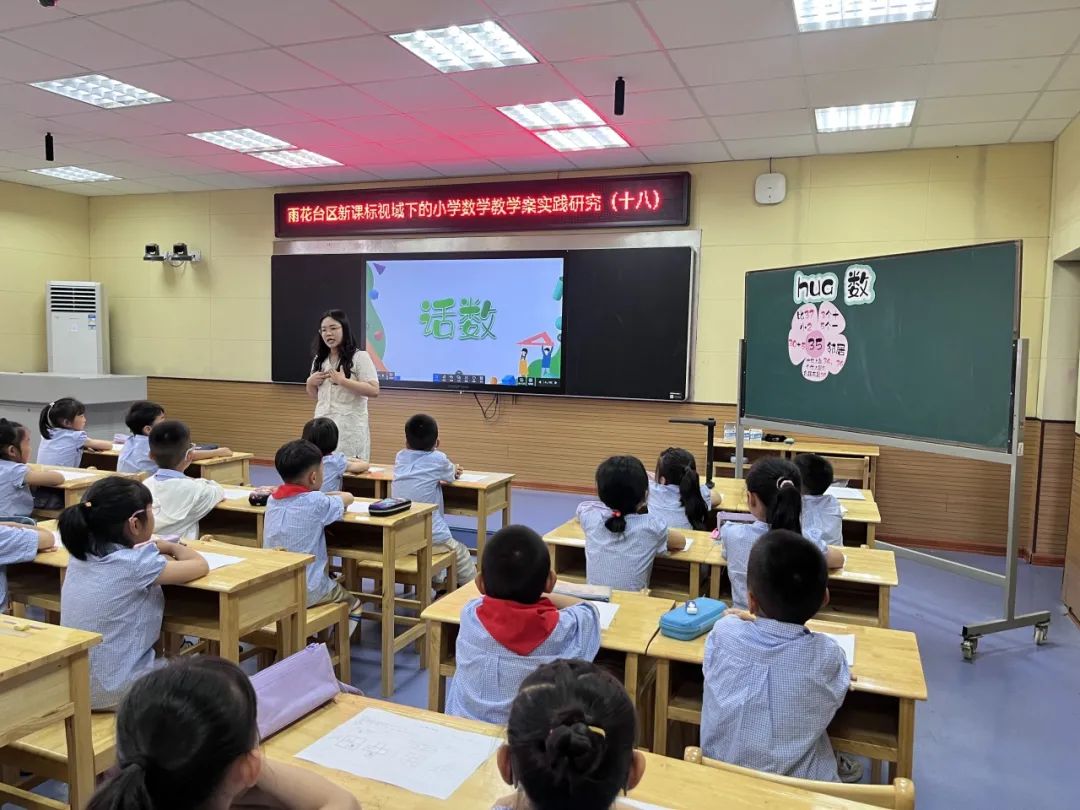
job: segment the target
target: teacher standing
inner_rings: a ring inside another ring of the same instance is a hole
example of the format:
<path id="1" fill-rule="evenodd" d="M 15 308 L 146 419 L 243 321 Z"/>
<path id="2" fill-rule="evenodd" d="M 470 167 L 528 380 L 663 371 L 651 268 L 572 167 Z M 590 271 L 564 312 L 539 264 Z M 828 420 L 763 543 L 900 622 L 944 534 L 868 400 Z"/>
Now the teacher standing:
<path id="1" fill-rule="evenodd" d="M 338 451 L 349 457 L 370 461 L 370 438 L 367 399 L 379 396 L 378 378 L 374 364 L 366 351 L 358 347 L 346 314 L 341 310 L 331 309 L 321 317 L 310 376 L 306 379 L 306 391 L 311 398 L 317 400 L 314 417 L 328 417 L 337 425 L 339 432 Z"/>

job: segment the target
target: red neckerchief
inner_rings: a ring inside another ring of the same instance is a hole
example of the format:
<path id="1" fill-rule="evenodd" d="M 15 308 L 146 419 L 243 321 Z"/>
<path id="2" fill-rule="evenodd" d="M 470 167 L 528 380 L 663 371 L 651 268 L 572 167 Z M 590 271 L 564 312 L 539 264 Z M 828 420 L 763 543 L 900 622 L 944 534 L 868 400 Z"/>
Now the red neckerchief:
<path id="1" fill-rule="evenodd" d="M 282 484 L 273 491 L 272 495 L 275 499 L 280 500 L 312 491 L 307 487 L 295 484 Z"/>
<path id="2" fill-rule="evenodd" d="M 497 642 L 518 655 L 528 655 L 545 641 L 557 627 L 559 618 L 558 609 L 548 598 L 541 598 L 536 604 L 526 604 L 485 596 L 481 605 L 477 608 L 476 615 L 486 629 Z"/>

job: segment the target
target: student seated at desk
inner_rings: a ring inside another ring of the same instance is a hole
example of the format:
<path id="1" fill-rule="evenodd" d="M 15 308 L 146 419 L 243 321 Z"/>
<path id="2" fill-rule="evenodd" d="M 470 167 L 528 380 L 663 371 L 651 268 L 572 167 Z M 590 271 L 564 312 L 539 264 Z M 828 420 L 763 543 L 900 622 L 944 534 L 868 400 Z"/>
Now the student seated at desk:
<path id="1" fill-rule="evenodd" d="M 660 453 L 654 476 L 649 482 L 648 513 L 661 517 L 669 528 L 702 530 L 706 529 L 706 518 L 711 508 L 719 506 L 723 497 L 719 491 L 711 490 L 700 481 L 694 456 L 684 448 L 669 448 Z"/>
<path id="2" fill-rule="evenodd" d="M 161 534 L 177 534 L 184 540 L 197 540 L 199 536 L 198 522 L 212 511 L 217 504 L 226 498 L 221 483 L 207 479 L 190 477 L 184 472 L 191 462 L 192 445 L 190 431 L 184 423 L 174 420 L 166 420 L 155 425 L 149 434 L 148 441 L 151 459 L 157 471 L 143 482 L 152 493 L 157 531 Z"/>
<path id="3" fill-rule="evenodd" d="M 150 458 L 149 443 L 149 435 L 153 427 L 165 420 L 165 409 L 157 403 L 146 401 L 137 401 L 131 404 L 125 417 L 125 422 L 131 433 L 122 446 L 117 462 L 117 471 L 125 473 L 144 473 L 151 474 L 157 471 L 158 465 Z"/>
<path id="4" fill-rule="evenodd" d="M 461 475 L 463 470 L 438 449 L 439 443 L 438 426 L 434 418 L 425 414 L 416 414 L 408 419 L 405 425 L 406 448 L 398 452 L 395 459 L 394 478 L 391 487 L 393 497 L 407 498 L 415 502 L 436 504 L 437 508 L 432 516 L 432 554 L 454 552 L 455 566 L 459 586 L 476 578 L 476 568 L 468 547 L 454 539 L 445 518 L 441 483 L 451 483 Z"/>
<path id="5" fill-rule="evenodd" d="M 597 490 L 601 502 L 587 501 L 578 505 L 577 516 L 585 536 L 586 572 L 588 584 L 607 586 L 618 590 L 641 591 L 648 586 L 655 557 L 666 551 L 679 551 L 685 547 L 685 538 L 679 531 L 669 528 L 661 517 L 645 512 L 648 499 L 648 476 L 640 460 L 631 456 L 612 456 L 599 466 L 596 473 Z"/>
<path id="6" fill-rule="evenodd" d="M 39 431 L 43 438 L 38 447 L 37 464 L 66 467 L 80 467 L 84 449 L 101 450 L 111 450 L 112 441 L 90 439 L 85 431 L 87 422 L 84 404 L 70 396 L 56 400 L 43 407 L 39 419 Z M 56 509 L 63 506 L 63 496 L 58 492 L 45 492 L 35 495 L 35 507 L 47 509 Z"/>
<path id="7" fill-rule="evenodd" d="M 30 469 L 29 463 L 30 449 L 29 430 L 19 423 L 0 418 L 0 521 L 34 524 L 30 516 L 34 507 L 34 497 L 30 488 L 36 486 L 57 486 L 65 481 L 60 471 Z"/>
<path id="8" fill-rule="evenodd" d="M 356 612 L 361 605 L 340 583 L 330 578 L 328 567 L 329 563 L 325 535 L 325 527 L 343 518 L 346 508 L 355 500 L 351 494 L 342 492 L 323 493 L 320 489 L 322 478 L 322 454 L 313 443 L 295 439 L 283 445 L 275 454 L 275 467 L 284 483 L 275 490 L 267 503 L 264 525 L 264 547 L 282 549 L 293 552 L 313 555 L 315 559 L 306 567 L 307 607 L 334 602 L 344 602 L 350 605 L 350 612 Z M 354 619 L 349 624 L 350 635 L 355 631 L 358 621 Z"/>
<path id="9" fill-rule="evenodd" d="M 747 568 L 751 550 L 758 539 L 771 529 L 787 529 L 797 535 L 801 532 L 802 498 L 801 491 L 801 479 L 798 468 L 789 461 L 777 458 L 765 458 L 754 463 L 746 479 L 748 509 L 755 519 L 753 523 L 727 523 L 720 527 L 720 541 L 722 542 L 731 584 L 733 606 L 742 609 L 747 609 Z M 824 556 L 829 568 L 841 568 L 844 563 L 843 553 L 837 548 L 828 546 L 822 541 L 813 541 Z"/>
<path id="10" fill-rule="evenodd" d="M 19 523 L 0 522 L 0 614 L 7 609 L 7 584 L 6 569 L 7 565 L 29 562 L 33 560 L 39 552 L 55 550 L 55 539 L 51 531 Z"/>
<path id="11" fill-rule="evenodd" d="M 305 424 L 301 438 L 314 444 L 322 454 L 323 483 L 320 489 L 324 492 L 335 492 L 343 490 L 343 477 L 344 473 L 355 474 L 369 470 L 369 462 L 359 459 L 347 459 L 343 453 L 337 451 L 339 440 L 339 431 L 335 421 L 326 417 L 316 417 Z"/>
<path id="12" fill-rule="evenodd" d="M 58 519 L 62 543 L 71 555 L 61 589 L 61 625 L 102 635 L 104 641 L 90 650 L 91 707 L 95 710 L 113 710 L 136 678 L 156 667 L 154 646 L 161 634 L 164 606 L 163 584 L 184 584 L 208 574 L 208 564 L 202 556 L 185 546 L 152 538 L 155 526 L 151 493 L 143 484 L 132 479 L 117 476 L 99 479 L 89 488 L 82 503 L 66 508 Z"/>
<path id="13" fill-rule="evenodd" d="M 552 593 L 556 580 L 547 546 L 536 532 L 526 526 L 512 525 L 499 530 L 485 545 L 481 568 L 475 583 L 483 598 L 469 602 L 463 609 L 456 645 L 456 671 L 447 694 L 446 713 L 504 726 L 514 697 L 524 678 L 540 665 L 562 658 L 577 658 L 592 661 L 600 647 L 600 621 L 597 609 L 591 603 Z"/>
<path id="14" fill-rule="evenodd" d="M 248 677 L 236 665 L 211 656 L 178 660 L 137 680 L 118 710 L 116 728 L 117 765 L 113 775 L 99 786 L 86 810 L 161 810 L 179 808 L 275 807 L 290 810 L 360 810 L 354 797 L 325 778 L 304 769 L 267 760 L 260 751 L 256 696 Z"/>
<path id="15" fill-rule="evenodd" d="M 803 625 L 828 602 L 827 569 L 819 549 L 812 542 L 789 530 L 772 530 L 759 539 L 750 553 L 748 576 L 749 614 L 723 616 L 714 626 L 706 641 L 703 664 L 704 682 L 701 734 L 702 751 L 708 757 L 749 768 L 800 778 L 838 782 L 837 762 L 826 729 L 845 699 L 851 680 L 844 652 L 831 638 L 810 631 Z M 848 770 L 843 781 L 859 781 L 862 764 L 845 758 Z"/>
<path id="16" fill-rule="evenodd" d="M 630 806 L 617 801 L 618 795 L 637 786 L 645 772 L 645 757 L 635 749 L 636 713 L 622 684 L 609 673 L 592 663 L 576 660 L 561 660 L 541 666 L 525 679 L 510 711 L 506 743 L 498 749 L 496 757 L 500 775 L 507 784 L 516 786 L 517 792 L 499 800 L 492 810 L 629 810 Z"/>
<path id="17" fill-rule="evenodd" d="M 831 463 L 825 458 L 816 454 L 798 454 L 794 461 L 802 479 L 802 535 L 816 543 L 823 543 L 830 546 L 843 546 L 842 524 L 843 520 L 843 511 L 838 499 L 827 491 L 833 480 L 834 473 Z"/>

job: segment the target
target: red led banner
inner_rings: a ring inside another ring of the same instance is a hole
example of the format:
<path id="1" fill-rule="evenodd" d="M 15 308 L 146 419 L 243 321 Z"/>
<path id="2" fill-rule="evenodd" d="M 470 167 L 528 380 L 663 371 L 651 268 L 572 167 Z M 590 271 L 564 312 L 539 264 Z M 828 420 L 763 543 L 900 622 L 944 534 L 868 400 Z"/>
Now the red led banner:
<path id="1" fill-rule="evenodd" d="M 689 173 L 574 178 L 492 183 L 480 183 L 382 189 L 285 193 L 275 194 L 275 229 L 277 237 L 343 236 L 394 233 L 430 233 L 537 230 L 685 225 L 689 222 Z"/>

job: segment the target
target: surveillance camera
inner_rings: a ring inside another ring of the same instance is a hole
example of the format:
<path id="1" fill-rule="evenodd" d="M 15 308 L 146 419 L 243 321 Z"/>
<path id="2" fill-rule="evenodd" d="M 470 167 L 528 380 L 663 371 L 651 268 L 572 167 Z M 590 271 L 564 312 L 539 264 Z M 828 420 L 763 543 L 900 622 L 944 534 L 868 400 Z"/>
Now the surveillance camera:
<path id="1" fill-rule="evenodd" d="M 143 260 L 146 261 L 163 261 L 165 260 L 160 251 L 159 245 L 155 243 L 145 244 Z"/>
<path id="2" fill-rule="evenodd" d="M 178 262 L 189 262 L 193 263 L 201 261 L 201 252 L 198 250 L 189 250 L 187 243 L 174 243 L 172 250 L 166 257 L 169 261 Z"/>
<path id="3" fill-rule="evenodd" d="M 50 8 L 56 6 L 56 0 L 38 0 L 39 4 L 43 7 Z"/>

